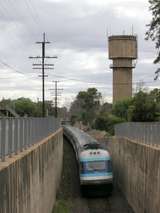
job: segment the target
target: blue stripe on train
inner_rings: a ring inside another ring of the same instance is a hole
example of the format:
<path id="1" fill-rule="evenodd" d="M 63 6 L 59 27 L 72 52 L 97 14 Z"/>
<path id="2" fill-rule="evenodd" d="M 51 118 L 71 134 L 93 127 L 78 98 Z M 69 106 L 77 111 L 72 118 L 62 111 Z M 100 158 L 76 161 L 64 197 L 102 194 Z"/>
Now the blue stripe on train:
<path id="1" fill-rule="evenodd" d="M 98 177 L 103 176 L 107 176 L 105 177 L 110 176 L 114 175 L 112 173 L 112 172 L 107 173 L 105 172 L 92 172 L 94 173 L 90 173 L 80 174 L 80 177 L 89 177 L 100 176 Z"/>
<path id="2" fill-rule="evenodd" d="M 84 162 L 93 161 L 102 161 L 111 160 L 111 158 L 109 157 L 91 157 L 89 158 L 80 158 L 80 162 Z"/>

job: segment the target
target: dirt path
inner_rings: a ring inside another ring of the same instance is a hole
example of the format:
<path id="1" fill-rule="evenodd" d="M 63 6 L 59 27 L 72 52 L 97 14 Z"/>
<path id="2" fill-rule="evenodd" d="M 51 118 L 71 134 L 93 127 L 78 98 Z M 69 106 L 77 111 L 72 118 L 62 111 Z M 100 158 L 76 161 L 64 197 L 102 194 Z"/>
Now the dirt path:
<path id="1" fill-rule="evenodd" d="M 78 175 L 76 159 L 75 158 L 74 152 L 71 146 L 65 138 L 64 141 L 64 161 L 62 179 L 60 189 L 58 194 L 56 207 L 53 213 L 133 213 L 126 201 L 120 192 L 116 189 L 115 188 L 112 194 L 113 195 L 106 197 L 108 198 L 85 198 L 81 197 Z"/>

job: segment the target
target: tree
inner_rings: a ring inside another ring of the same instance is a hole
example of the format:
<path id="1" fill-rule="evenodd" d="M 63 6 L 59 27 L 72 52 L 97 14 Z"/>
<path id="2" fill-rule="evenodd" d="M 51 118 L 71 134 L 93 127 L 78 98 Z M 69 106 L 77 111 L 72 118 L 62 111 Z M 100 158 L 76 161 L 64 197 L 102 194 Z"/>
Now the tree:
<path id="1" fill-rule="evenodd" d="M 88 124 L 88 122 L 91 126 L 99 110 L 100 106 L 101 92 L 100 94 L 96 88 L 90 88 L 86 91 L 80 91 L 77 96 L 75 101 L 71 104 L 70 112 L 71 116 L 77 117 L 77 119 L 82 121 L 84 124 Z"/>
<path id="2" fill-rule="evenodd" d="M 133 99 L 131 98 L 129 99 L 128 99 L 121 101 L 116 102 L 113 106 L 112 112 L 114 115 L 127 121 L 129 121 L 128 113 L 130 112 L 129 107 L 131 110 L 131 106 L 133 103 Z"/>
<path id="3" fill-rule="evenodd" d="M 133 99 L 133 106 L 134 106 L 132 111 L 131 120 L 133 121 L 148 122 L 155 121 L 156 119 L 156 102 L 153 95 L 145 93 L 146 92 L 139 91 L 141 92 L 137 93 Z"/>
<path id="4" fill-rule="evenodd" d="M 36 104 L 33 102 L 28 98 L 22 98 L 24 97 L 20 98 L 16 100 L 12 101 L 14 102 L 15 109 L 17 113 L 21 116 L 34 116 L 36 112 Z"/>
<path id="5" fill-rule="evenodd" d="M 112 111 L 112 104 L 110 103 L 106 103 L 108 102 L 104 103 L 101 107 L 100 105 L 100 114 L 109 113 L 113 112 Z"/>
<path id="6" fill-rule="evenodd" d="M 112 114 L 109 114 L 108 113 L 101 115 L 97 116 L 97 117 L 95 121 L 94 126 L 93 126 L 95 129 L 104 130 L 112 135 L 114 134 L 114 125 L 120 123 L 124 122 L 125 120 L 118 117 Z"/>
<path id="7" fill-rule="evenodd" d="M 149 29 L 148 30 L 146 33 L 146 38 L 147 40 L 150 39 L 155 42 L 155 47 L 158 51 L 158 54 L 155 60 L 154 61 L 155 64 L 159 62 L 160 62 L 160 49 L 159 51 L 160 45 L 160 1 L 158 0 L 149 0 L 150 6 L 149 8 L 152 13 L 152 19 L 150 23 L 150 24 L 147 25 Z"/>
<path id="8" fill-rule="evenodd" d="M 157 88 L 153 90 L 150 92 L 150 94 L 153 98 L 156 103 L 160 103 L 160 89 Z"/>
<path id="9" fill-rule="evenodd" d="M 0 107 L 5 108 L 3 107 L 9 106 L 7 107 L 12 107 L 13 109 L 13 104 L 11 99 L 5 99 L 3 98 L 0 103 Z"/>

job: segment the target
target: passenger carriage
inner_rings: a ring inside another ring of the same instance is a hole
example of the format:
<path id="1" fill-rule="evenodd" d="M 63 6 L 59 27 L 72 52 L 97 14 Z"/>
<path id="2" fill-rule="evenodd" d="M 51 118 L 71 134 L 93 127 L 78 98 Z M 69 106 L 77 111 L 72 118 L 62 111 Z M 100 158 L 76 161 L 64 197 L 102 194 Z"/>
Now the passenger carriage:
<path id="1" fill-rule="evenodd" d="M 92 189 L 95 188 L 103 189 L 103 192 L 111 192 L 112 190 L 113 179 L 112 166 L 112 162 L 111 157 L 108 151 L 102 147 L 100 143 L 84 132 L 77 128 L 70 126 L 64 126 L 64 134 L 69 140 L 71 142 L 76 154 L 76 156 L 79 168 L 79 173 L 80 183 L 82 190 L 83 191 L 87 192 Z"/>

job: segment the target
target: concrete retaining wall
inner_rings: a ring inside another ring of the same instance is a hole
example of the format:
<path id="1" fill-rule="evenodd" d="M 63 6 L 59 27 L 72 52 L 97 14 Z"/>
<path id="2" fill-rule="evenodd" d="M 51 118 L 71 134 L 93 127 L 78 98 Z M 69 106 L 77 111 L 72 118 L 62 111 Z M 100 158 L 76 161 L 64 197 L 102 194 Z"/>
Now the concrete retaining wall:
<path id="1" fill-rule="evenodd" d="M 156 213 L 160 212 L 160 148 L 136 143 L 123 138 L 119 139 L 115 138 L 109 144 L 111 151 L 113 159 L 113 163 L 115 176 L 116 181 L 132 207 L 135 213 Z"/>
<path id="2" fill-rule="evenodd" d="M 35 145 L 29 149 L 12 158 L 8 158 L 5 163 L 0 162 L 0 213 L 51 213 L 52 211 L 56 196 L 56 192 L 59 185 L 62 167 L 63 151 L 63 138 L 62 129 L 61 129 L 46 139 Z"/>

